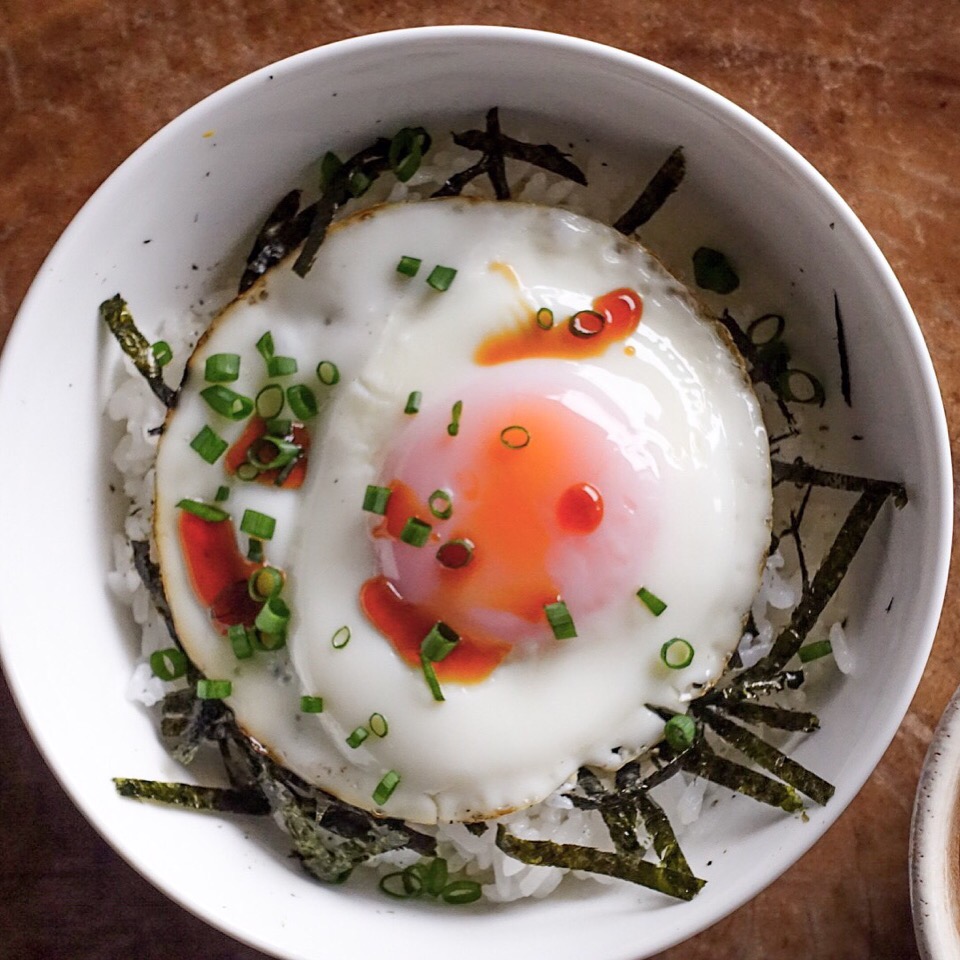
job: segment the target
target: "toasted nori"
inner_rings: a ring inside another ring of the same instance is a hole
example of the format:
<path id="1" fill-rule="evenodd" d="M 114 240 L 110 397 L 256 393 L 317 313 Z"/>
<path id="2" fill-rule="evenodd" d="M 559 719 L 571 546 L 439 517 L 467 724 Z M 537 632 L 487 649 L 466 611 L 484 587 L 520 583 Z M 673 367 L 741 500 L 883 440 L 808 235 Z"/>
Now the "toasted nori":
<path id="1" fill-rule="evenodd" d="M 837 342 L 840 370 L 841 393 L 847 406 L 852 406 L 849 359 L 847 349 L 844 325 L 838 294 L 835 290 L 833 295 L 834 305 L 834 313 L 837 335 Z"/>
<path id="2" fill-rule="evenodd" d="M 686 170 L 686 162 L 683 147 L 678 145 L 672 152 L 657 171 L 628 210 L 614 222 L 613 228 L 626 235 L 630 235 L 652 218 L 679 186 L 684 178 Z"/>
<path id="3" fill-rule="evenodd" d="M 124 797 L 155 802 L 197 810 L 238 814 L 265 815 L 270 812 L 270 806 L 265 796 L 260 791 L 239 791 L 232 788 L 203 787 L 184 783 L 125 778 L 113 778 L 117 793 Z"/>
<path id="4" fill-rule="evenodd" d="M 137 327 L 126 302 L 119 293 L 99 305 L 100 317 L 106 324 L 123 351 L 133 362 L 137 370 L 144 378 L 157 398 L 169 409 L 175 406 L 178 398 L 178 391 L 169 387 L 163 380 L 162 369 L 155 359 L 151 345 Z"/>
<path id="5" fill-rule="evenodd" d="M 316 206 L 312 205 L 300 211 L 301 190 L 292 190 L 281 199 L 270 213 L 257 235 L 246 261 L 246 266 L 238 287 L 238 293 L 243 293 L 251 287 L 256 280 L 284 258 L 304 241 L 309 234 Z"/>
<path id="6" fill-rule="evenodd" d="M 150 544 L 146 541 L 131 541 L 134 564 L 136 570 L 146 588 L 157 611 L 165 622 L 168 632 L 173 639 L 177 641 L 177 636 L 171 613 L 166 599 L 159 567 L 150 557 Z"/>
<path id="7" fill-rule="evenodd" d="M 813 732 L 820 728 L 820 721 L 816 714 L 767 704 L 761 704 L 746 700 L 724 700 L 723 705 L 723 712 L 753 725 L 761 725 L 781 730 L 801 732 Z"/>
<path id="8" fill-rule="evenodd" d="M 886 496 L 892 496 L 897 507 L 902 508 L 908 501 L 906 489 L 902 483 L 858 476 L 818 468 L 798 457 L 789 463 L 775 459 L 771 459 L 772 479 L 774 485 L 785 482 L 792 482 L 798 486 L 811 485 L 852 492 L 866 492 Z"/>

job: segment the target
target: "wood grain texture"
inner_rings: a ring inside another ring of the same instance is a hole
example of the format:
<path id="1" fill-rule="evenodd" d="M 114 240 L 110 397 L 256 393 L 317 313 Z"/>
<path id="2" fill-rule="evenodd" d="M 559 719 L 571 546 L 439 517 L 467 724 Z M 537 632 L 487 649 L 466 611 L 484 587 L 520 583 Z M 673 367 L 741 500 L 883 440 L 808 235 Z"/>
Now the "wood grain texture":
<path id="1" fill-rule="evenodd" d="M 705 83 L 755 114 L 804 154 L 837 187 L 881 245 L 916 310 L 940 377 L 954 442 L 960 413 L 960 334 L 955 316 L 960 293 L 960 5 L 953 0 L 929 0 L 920 7 L 910 0 L 805 0 L 796 4 L 702 0 L 529 0 L 518 15 L 513 5 L 495 0 L 406 0 L 390 5 L 362 0 L 257 0 L 156 0 L 0 0 L 0 345 L 45 254 L 88 196 L 127 155 L 162 125 L 213 90 L 269 62 L 331 40 L 388 28 L 441 23 L 509 24 L 577 34 L 649 57 Z M 957 580 L 954 564 L 941 631 L 911 711 L 875 774 L 839 822 L 811 852 L 755 900 L 692 941 L 660 955 L 662 960 L 754 960 L 915 958 L 906 876 L 909 820 L 919 769 L 938 717 L 960 679 Z M 210 960 L 253 960 L 261 955 L 208 928 L 153 889 L 118 858 L 79 815 L 38 756 L 4 686 L 0 698 L 0 957 L 108 960 L 206 956 Z"/>

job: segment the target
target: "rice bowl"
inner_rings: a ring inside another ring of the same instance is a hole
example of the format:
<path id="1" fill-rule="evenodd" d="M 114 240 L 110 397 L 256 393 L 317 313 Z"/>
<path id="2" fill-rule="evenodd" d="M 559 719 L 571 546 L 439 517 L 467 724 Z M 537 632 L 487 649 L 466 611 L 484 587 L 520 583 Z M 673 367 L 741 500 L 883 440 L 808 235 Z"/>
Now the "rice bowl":
<path id="1" fill-rule="evenodd" d="M 716 862 L 708 879 L 718 879 L 721 882 L 709 884 L 701 899 L 689 906 L 690 926 L 685 926 L 682 932 L 671 929 L 668 933 L 652 933 L 646 928 L 664 908 L 653 906 L 643 921 L 631 912 L 630 919 L 623 919 L 619 938 L 630 937 L 631 946 L 625 948 L 634 956 L 639 950 L 647 953 L 661 948 L 676 938 L 699 928 L 717 918 L 734 904 L 719 892 L 719 888 L 730 885 L 735 868 L 729 861 L 735 859 L 741 868 L 753 859 L 754 865 L 747 868 L 737 885 L 745 896 L 773 877 L 774 869 L 785 866 L 788 858 L 775 868 L 757 866 L 764 858 L 754 855 L 751 859 L 750 850 L 758 851 L 773 840 L 778 847 L 788 847 L 792 859 L 814 840 L 818 831 L 826 826 L 853 794 L 891 734 L 905 704 L 904 690 L 900 687 L 894 695 L 892 688 L 885 690 L 883 680 L 871 673 L 869 684 L 862 683 L 856 672 L 849 686 L 843 685 L 843 698 L 833 695 L 830 686 L 839 687 L 839 681 L 828 681 L 822 711 L 825 728 L 811 741 L 800 749 L 800 755 L 817 758 L 819 769 L 838 783 L 838 795 L 825 812 L 813 812 L 811 824 L 786 823 L 778 817 L 769 817 L 763 811 L 745 810 L 746 801 L 732 804 L 732 818 L 728 821 L 726 815 L 731 809 L 724 809 L 724 835 L 738 838 L 737 853 L 725 861 Z M 846 244 L 866 243 L 851 214 L 794 157 L 787 155 L 785 160 L 779 154 L 786 151 L 769 135 L 760 130 L 728 106 L 664 72 L 628 57 L 611 53 L 601 53 L 589 45 L 580 45 L 572 41 L 550 41 L 558 45 L 554 54 L 575 59 L 583 57 L 592 62 L 605 64 L 601 72 L 614 71 L 619 82 L 625 73 L 631 76 L 638 70 L 644 79 L 646 93 L 636 95 L 651 98 L 655 106 L 657 96 L 666 96 L 663 85 L 681 91 L 681 97 L 696 105 L 692 109 L 691 125 L 684 130 L 679 123 L 675 128 L 663 131 L 654 142 L 648 143 L 644 169 L 648 175 L 656 168 L 658 160 L 679 142 L 684 143 L 692 164 L 698 158 L 703 179 L 690 178 L 694 188 L 686 195 L 677 194 L 674 224 L 664 223 L 662 228 L 651 222 L 651 235 L 643 238 L 669 261 L 684 264 L 690 248 L 710 239 L 716 246 L 722 246 L 731 255 L 744 261 L 764 245 L 743 221 L 745 208 L 738 207 L 731 194 L 718 188 L 719 169 L 703 163 L 703 157 L 697 154 L 697 131 L 702 131 L 704 122 L 708 128 L 719 122 L 716 119 L 705 121 L 702 111 L 707 103 L 716 116 L 731 118 L 741 130 L 748 130 L 753 141 L 761 146 L 760 157 L 753 157 L 752 164 L 759 167 L 756 179 L 776 195 L 776 178 L 765 176 L 766 165 L 771 162 L 771 154 L 776 154 L 781 177 L 786 173 L 793 181 L 805 183 L 813 195 L 805 194 L 803 209 L 796 210 L 796 217 L 812 233 L 815 228 L 808 221 L 810 207 L 816 207 L 823 221 L 817 229 L 822 229 L 825 236 L 844 235 L 839 256 L 845 256 Z M 845 305 L 848 337 L 854 349 L 851 349 L 854 389 L 866 397 L 871 389 L 865 378 L 857 378 L 860 361 L 857 350 L 865 350 L 860 332 L 864 322 L 857 318 L 891 310 L 891 303 L 901 312 L 906 309 L 883 266 L 874 260 L 873 265 L 884 279 L 874 277 L 873 294 L 883 289 L 891 298 L 883 309 L 865 310 L 861 316 L 859 308 L 849 305 L 865 302 L 866 291 L 845 289 L 836 275 L 831 275 L 833 266 L 820 259 L 819 253 L 804 261 L 804 277 L 798 277 L 792 268 L 788 254 L 759 257 L 768 269 L 758 271 L 758 278 L 747 271 L 742 271 L 745 288 L 742 293 L 745 302 L 752 302 L 762 310 L 780 308 L 784 313 L 794 310 L 805 315 L 807 306 L 816 305 L 809 315 L 821 317 L 823 331 L 830 331 L 832 303 L 829 292 L 837 288 Z M 937 517 L 942 517 L 942 498 L 947 496 L 943 486 L 935 492 L 927 492 L 928 477 L 943 477 L 943 450 L 942 423 L 937 420 L 937 403 L 932 398 L 922 402 L 931 404 L 932 432 L 914 425 L 899 426 L 896 422 L 890 427 L 894 433 L 903 428 L 909 434 L 920 434 L 921 442 L 927 444 L 926 453 L 917 457 L 917 462 L 938 465 L 925 471 L 913 463 L 901 463 L 896 451 L 870 433 L 867 422 L 857 421 L 857 410 L 869 410 L 872 406 L 865 399 L 861 408 L 859 397 L 853 414 L 854 425 L 850 431 L 866 437 L 864 442 L 857 441 L 856 464 L 874 475 L 906 480 L 911 497 L 911 508 L 925 515 L 928 533 L 923 536 L 907 532 L 902 523 L 891 523 L 891 532 L 904 557 L 910 556 L 906 545 L 913 543 L 916 549 L 920 540 L 936 536 Z M 271 163 L 270 169 L 265 165 L 251 178 L 250 196 L 275 198 L 286 187 L 300 181 L 306 166 L 332 144 L 321 132 L 298 145 L 284 164 Z M 177 268 L 171 264 L 170 272 L 161 283 L 159 279 L 142 279 L 132 273 L 120 272 L 109 277 L 108 288 L 101 293 L 113 293 L 113 288 L 120 288 L 133 301 L 166 314 L 183 314 L 185 308 L 194 305 L 197 299 L 207 299 L 209 291 L 207 288 L 200 297 L 195 290 L 183 296 L 183 303 L 169 303 L 170 291 L 178 284 L 170 281 Z M 904 597 L 899 588 L 896 591 L 886 589 L 885 585 L 905 576 L 901 571 L 894 571 L 874 551 L 868 551 L 865 564 L 881 564 L 872 571 L 885 571 L 874 592 L 873 613 L 856 605 L 851 622 L 862 626 L 856 631 L 860 638 L 869 623 L 875 628 L 878 622 L 886 620 L 878 636 L 893 636 L 892 620 L 905 625 L 912 604 L 920 600 L 899 600 L 886 618 L 882 616 L 888 597 L 895 591 L 899 597 Z M 202 240 L 197 239 L 197 259 L 204 264 L 215 262 L 222 252 L 212 253 L 214 240 L 219 252 L 236 246 L 238 236 L 249 237 L 269 205 L 270 200 L 256 201 L 263 204 L 259 216 L 251 218 L 248 211 L 236 212 L 233 223 L 221 222 L 211 226 Z M 217 130 L 219 156 L 226 152 L 223 148 L 230 142 L 230 112 L 235 109 L 233 99 L 222 94 L 201 108 L 215 113 L 193 119 L 186 118 L 165 135 L 169 139 L 182 129 L 185 136 L 188 129 L 194 132 L 202 149 L 201 133 L 209 129 Z M 364 48 L 362 43 L 351 52 L 348 44 L 345 55 L 353 68 L 359 69 L 363 59 L 359 54 L 365 52 L 375 60 L 380 49 L 387 49 L 392 42 L 439 43 L 440 60 L 443 59 L 443 45 L 454 35 L 450 31 L 404 34 L 364 42 L 370 45 Z M 164 823 L 167 811 L 123 810 L 108 797 L 109 790 L 99 795 L 98 803 L 102 802 L 122 826 L 124 834 L 123 848 L 129 840 L 135 848 L 139 830 L 148 828 L 146 819 Z M 309 74 L 313 56 L 322 65 L 326 56 L 335 59 L 339 48 L 333 47 L 257 76 L 247 82 L 246 93 L 268 89 L 271 82 L 266 77 L 274 73 L 276 79 L 293 84 L 299 76 Z M 868 737 L 874 746 L 864 752 L 860 744 L 858 750 L 843 746 L 839 732 L 844 726 L 841 722 L 831 723 L 831 716 L 838 721 L 839 714 L 864 711 L 864 715 L 873 717 Z M 120 763 L 123 752 L 111 756 L 108 776 L 131 774 L 165 779 L 177 779 L 167 762 L 157 757 L 141 765 Z M 277 932 L 257 933 L 228 924 L 231 931 L 264 948 L 287 956 L 310 955 L 293 941 L 277 939 Z M 825 344 L 822 339 L 799 337 L 799 349 L 808 368 L 828 369 L 835 364 L 832 344 Z M 926 596 L 926 604 L 915 608 L 914 618 L 931 618 L 931 610 L 938 606 L 938 584 L 942 585 L 942 557 L 935 573 L 926 578 L 927 589 L 932 589 L 935 596 L 931 602 L 931 596 L 918 587 L 913 597 Z M 924 652 L 898 652 L 893 645 L 888 653 L 894 661 L 898 661 L 899 669 L 890 672 L 917 679 Z M 158 248 L 154 247 L 154 236 L 160 237 L 159 224 L 139 224 L 127 238 L 137 256 L 143 256 L 143 240 L 151 238 L 150 255 Z M 356 103 L 336 122 L 338 128 L 355 128 L 357 140 L 362 141 L 363 133 L 384 109 L 381 103 L 369 123 L 357 114 Z M 891 349 L 891 357 L 901 350 L 916 351 L 917 362 L 925 369 L 926 360 L 913 328 L 897 328 L 897 351 Z M 517 98 L 509 83 L 507 89 L 485 90 L 483 99 L 474 99 L 475 114 L 482 112 L 493 101 L 504 105 Z M 149 750 L 156 741 L 147 724 L 133 720 L 133 728 L 137 730 L 135 751 Z M 732 240 L 724 243 L 722 237 L 710 236 L 705 224 L 715 223 L 719 212 L 725 224 L 729 224 Z M 694 849 L 709 833 L 709 816 L 698 821 L 692 832 Z M 536 44 L 547 41 L 525 35 L 489 31 L 490 37 L 515 37 L 515 42 Z M 490 920 L 491 937 L 508 936 L 506 932 L 511 923 L 508 919 Z M 855 777 L 844 771 L 846 764 L 859 752 L 867 758 Z M 193 891 L 185 897 L 197 906 L 216 884 L 205 884 L 203 890 Z M 884 702 L 883 714 L 886 717 L 881 723 L 870 705 L 873 700 Z M 215 272 L 209 286 L 212 289 L 215 285 L 213 281 L 232 272 L 238 258 L 234 255 L 231 269 L 224 268 L 220 274 Z M 611 902 L 633 900 L 631 895 L 622 892 L 611 893 Z M 192 832 L 194 827 L 182 823 L 182 814 L 170 828 Z M 210 822 L 198 826 L 195 842 L 201 842 L 201 834 L 209 834 Z M 197 155 L 197 172 L 211 160 L 209 154 Z M 339 892 L 317 891 L 316 895 L 322 898 L 335 895 L 339 904 L 342 894 Z M 118 681 L 118 689 L 124 689 L 127 679 L 119 676 L 123 671 L 115 671 L 114 680 Z M 513 104 L 519 115 L 525 111 L 536 112 L 531 105 Z M 266 868 L 269 872 L 279 871 L 280 876 L 288 875 L 281 863 Z M 625 956 L 624 948 L 611 946 L 609 956 Z M 357 909 L 367 909 L 358 905 L 374 902 L 367 901 L 362 892 L 357 895 Z M 600 907 L 583 905 L 584 916 L 588 916 Z M 15 348 L 24 326 L 21 322 L 11 346 Z M 152 146 L 154 150 L 163 150 L 164 134 Z M 224 208 L 215 201 L 203 210 L 223 210 Z M 145 867 L 150 875 L 162 867 L 155 863 Z M 857 575 L 860 585 L 870 579 L 866 572 Z M 239 170 L 236 159 L 228 160 L 228 169 Z M 17 684 L 22 703 L 25 687 L 22 680 Z M 261 851 L 255 850 L 239 854 L 241 857 L 252 857 Z M 436 108 L 440 117 L 449 116 L 449 109 Z M 120 714 L 129 718 L 127 705 L 120 708 Z M 123 656 L 128 669 L 132 663 L 128 653 Z M 677 221 L 685 224 L 683 232 L 675 229 Z M 707 840 L 703 861 L 710 859 Z M 343 102 L 347 92 L 339 91 L 338 101 Z M 666 235 L 659 244 L 657 235 L 659 229 Z M 749 155 L 753 148 L 743 148 L 743 141 L 735 140 Z M 148 288 L 156 283 L 153 293 L 141 285 L 146 282 Z M 12 679 L 18 680 L 18 671 L 11 670 Z M 784 305 L 783 291 L 791 291 Z M 608 139 L 617 140 L 608 129 L 606 132 Z M 299 882 L 291 873 L 287 882 Z M 644 102 L 648 111 L 653 109 L 651 102 Z M 220 102 L 225 112 L 216 114 Z M 919 571 L 923 565 L 919 559 L 915 565 Z M 876 733 L 881 728 L 886 734 L 878 737 Z M 212 911 L 200 909 L 208 918 Z M 403 120 L 421 120 L 404 115 Z M 142 315 L 144 307 L 138 305 L 137 312 Z M 909 389 L 921 390 L 915 382 Z M 5 625 L 5 640 L 11 629 Z M 25 307 L 25 314 L 32 305 L 33 299 Z M 252 162 L 249 156 L 240 166 Z M 177 191 L 174 184 L 170 184 L 174 196 Z M 577 95 L 571 92 L 569 95 L 575 102 Z M 895 336 L 887 329 L 885 337 Z M 646 177 L 634 178 L 634 184 Z M 478 52 L 483 45 L 471 48 Z M 5 366 L 5 374 L 13 367 Z M 176 873 L 175 864 L 168 865 Z M 868 245 L 871 257 L 876 256 Z M 170 889 L 170 882 L 161 884 Z M 407 921 L 397 921 L 402 927 Z M 349 948 L 343 947 L 345 957 Z M 70 777 L 64 772 L 62 774 L 69 781 Z M 907 403 L 900 410 L 907 411 Z M 100 468 L 91 464 L 95 472 Z M 730 808 L 731 804 L 723 804 L 725 808 Z M 485 31 L 473 34 L 478 37 Z M 913 689 L 909 682 L 904 686 Z M 340 147 L 340 140 L 333 145 Z"/>

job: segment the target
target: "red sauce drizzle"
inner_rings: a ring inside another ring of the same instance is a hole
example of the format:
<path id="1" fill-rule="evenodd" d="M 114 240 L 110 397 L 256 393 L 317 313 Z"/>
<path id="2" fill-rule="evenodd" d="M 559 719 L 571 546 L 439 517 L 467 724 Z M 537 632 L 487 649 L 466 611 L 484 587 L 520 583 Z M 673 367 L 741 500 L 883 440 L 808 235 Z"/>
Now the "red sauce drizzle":
<path id="1" fill-rule="evenodd" d="M 244 431 L 227 452 L 224 458 L 225 468 L 228 474 L 234 475 L 240 465 L 246 462 L 248 451 L 253 444 L 266 434 L 267 428 L 265 419 L 255 416 L 250 418 Z M 302 454 L 285 479 L 279 486 L 286 489 L 296 489 L 302 486 L 305 479 L 310 441 L 309 434 L 303 424 L 295 423 L 292 426 L 292 440 L 302 448 Z M 279 468 L 262 472 L 256 478 L 256 482 L 270 486 L 275 485 L 280 472 Z"/>
<path id="2" fill-rule="evenodd" d="M 579 483 L 571 486 L 564 491 L 557 504 L 556 514 L 559 525 L 563 529 L 576 534 L 589 534 L 598 528 L 603 518 L 604 505 L 602 497 L 598 490 L 589 483 Z"/>
<path id="3" fill-rule="evenodd" d="M 594 299 L 591 308 L 603 317 L 602 327 L 598 318 L 587 317 L 581 325 L 585 329 L 593 331 L 595 323 L 598 332 L 589 336 L 578 336 L 571 329 L 569 318 L 558 318 L 551 329 L 545 331 L 537 323 L 535 313 L 531 312 L 529 318 L 522 325 L 492 335 L 480 344 L 474 355 L 475 362 L 482 365 L 494 365 L 521 359 L 552 357 L 575 359 L 603 354 L 612 342 L 624 340 L 636 330 L 641 320 L 643 303 L 639 293 L 629 288 L 618 288 Z"/>

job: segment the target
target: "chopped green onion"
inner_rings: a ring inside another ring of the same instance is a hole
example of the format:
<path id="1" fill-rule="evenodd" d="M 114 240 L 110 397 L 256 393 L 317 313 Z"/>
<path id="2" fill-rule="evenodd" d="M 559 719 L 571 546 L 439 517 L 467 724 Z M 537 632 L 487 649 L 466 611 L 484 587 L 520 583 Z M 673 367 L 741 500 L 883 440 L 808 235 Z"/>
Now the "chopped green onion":
<path id="1" fill-rule="evenodd" d="M 197 697 L 202 700 L 211 699 L 222 699 L 231 695 L 232 691 L 232 681 L 223 679 L 201 679 L 197 681 L 196 690 Z"/>
<path id="2" fill-rule="evenodd" d="M 301 421 L 309 420 L 317 414 L 318 410 L 317 400 L 312 390 L 304 384 L 297 384 L 287 388 L 287 399 L 294 414 Z"/>
<path id="3" fill-rule="evenodd" d="M 280 596 L 275 594 L 268 598 L 259 612 L 255 620 L 255 626 L 261 633 L 269 635 L 284 635 L 290 618 L 290 609 Z M 268 646 L 268 650 L 278 648 Z"/>
<path id="4" fill-rule="evenodd" d="M 441 489 L 436 489 L 430 496 L 428 503 L 429 508 L 434 516 L 440 519 L 448 519 L 453 513 L 452 499 L 450 493 Z"/>
<path id="5" fill-rule="evenodd" d="M 283 388 L 278 384 L 272 383 L 263 387 L 258 393 L 255 400 L 255 408 L 258 416 L 265 420 L 269 420 L 278 417 L 284 406 L 284 395 Z"/>
<path id="6" fill-rule="evenodd" d="M 247 559 L 255 563 L 261 563 L 263 559 L 263 544 L 261 540 L 251 537 L 248 543 Z"/>
<path id="7" fill-rule="evenodd" d="M 377 805 L 383 805 L 390 797 L 400 782 L 400 776 L 396 771 L 390 770 L 384 776 L 378 784 L 371 797 Z"/>
<path id="8" fill-rule="evenodd" d="M 260 630 L 256 637 L 256 643 L 259 649 L 266 651 L 271 652 L 281 649 L 286 646 L 286 630 L 276 632 Z"/>
<path id="9" fill-rule="evenodd" d="M 436 554 L 436 559 L 445 567 L 449 569 L 460 569 L 472 561 L 475 548 L 473 543 L 469 539 L 460 538 L 446 542 L 439 547 Z"/>
<path id="10" fill-rule="evenodd" d="M 166 341 L 160 340 L 151 345 L 151 350 L 156 364 L 161 368 L 165 366 L 172 360 L 173 356 L 172 351 L 169 345 Z"/>
<path id="11" fill-rule="evenodd" d="M 235 472 L 237 478 L 243 481 L 253 481 L 260 475 L 260 468 L 255 465 L 245 461 L 238 465 Z"/>
<path id="12" fill-rule="evenodd" d="M 782 315 L 774 314 L 766 314 L 751 322 L 747 329 L 747 334 L 752 343 L 756 346 L 765 346 L 779 340 L 784 332 L 786 321 Z M 768 329 L 771 325 L 772 320 L 772 330 Z"/>
<path id="13" fill-rule="evenodd" d="M 796 369 L 788 369 L 781 374 L 778 381 L 779 391 L 786 401 L 804 404 L 817 404 L 821 406 L 825 403 L 825 391 L 820 381 L 807 371 Z"/>
<path id="14" fill-rule="evenodd" d="M 297 443 L 278 437 L 265 436 L 255 440 L 247 450 L 246 461 L 262 472 L 281 468 L 296 461 L 303 452 L 303 448 Z"/>
<path id="15" fill-rule="evenodd" d="M 419 412 L 420 404 L 422 400 L 422 391 L 414 391 L 409 394 L 404 411 L 405 414 L 415 414 Z"/>
<path id="16" fill-rule="evenodd" d="M 204 520 L 211 522 L 220 522 L 229 519 L 229 513 L 214 505 L 187 498 L 183 498 L 175 505 L 181 509 Z"/>
<path id="17" fill-rule="evenodd" d="M 365 492 L 362 509 L 367 512 L 370 512 L 381 516 L 386 514 L 388 502 L 392 493 L 391 488 L 372 485 L 368 485 Z"/>
<path id="18" fill-rule="evenodd" d="M 689 642 L 681 638 L 673 638 L 662 645 L 660 653 L 661 660 L 669 669 L 681 669 L 689 666 L 694 657 L 694 648 Z"/>
<path id="19" fill-rule="evenodd" d="M 323 697 L 303 695 L 300 700 L 300 711 L 306 713 L 322 713 L 324 710 L 324 702 Z"/>
<path id="20" fill-rule="evenodd" d="M 641 600 L 654 616 L 660 616 L 667 608 L 667 604 L 663 602 L 660 598 L 644 587 L 641 587 L 637 592 L 637 597 Z"/>
<path id="21" fill-rule="evenodd" d="M 266 434 L 271 437 L 286 438 L 291 437 L 293 424 L 292 420 L 285 418 L 270 418 L 265 421 Z"/>
<path id="22" fill-rule="evenodd" d="M 368 721 L 370 731 L 378 737 L 382 738 L 386 736 L 388 732 L 388 723 L 381 713 L 373 713 Z"/>
<path id="23" fill-rule="evenodd" d="M 420 660 L 422 671 L 433 698 L 436 701 L 441 702 L 445 701 L 445 699 L 432 663 L 426 657 L 421 654 Z"/>
<path id="24" fill-rule="evenodd" d="M 604 329 L 606 322 L 604 315 L 594 310 L 581 310 L 571 316 L 569 322 L 570 333 L 579 338 L 589 338 L 600 334 Z"/>
<path id="25" fill-rule="evenodd" d="M 422 263 L 422 259 L 404 255 L 397 264 L 396 271 L 401 274 L 408 277 L 412 277 L 416 275 Z"/>
<path id="26" fill-rule="evenodd" d="M 423 547 L 429 539 L 432 529 L 431 525 L 415 517 L 409 517 L 406 522 L 400 534 L 399 540 L 416 547 Z"/>
<path id="27" fill-rule="evenodd" d="M 240 356 L 236 354 L 223 353 L 209 356 L 205 363 L 205 379 L 209 382 L 215 383 L 232 382 L 238 380 L 240 365 Z"/>
<path id="28" fill-rule="evenodd" d="M 565 602 L 559 599 L 558 601 L 544 605 L 545 614 L 556 639 L 569 639 L 577 636 L 575 625 Z"/>
<path id="29" fill-rule="evenodd" d="M 373 182 L 371 178 L 361 170 L 357 169 L 351 173 L 347 184 L 348 190 L 353 197 L 358 198 L 364 194 L 369 188 Z"/>
<path id="30" fill-rule="evenodd" d="M 316 374 L 321 383 L 327 386 L 331 386 L 337 384 L 340 379 L 340 372 L 336 364 L 328 360 L 323 360 L 318 363 L 316 370 Z"/>
<path id="31" fill-rule="evenodd" d="M 250 598 L 258 602 L 262 602 L 279 593 L 284 585 L 284 574 L 279 569 L 269 566 L 265 566 L 252 573 L 248 579 L 248 593 Z"/>
<path id="32" fill-rule="evenodd" d="M 383 876 L 379 882 L 379 888 L 385 894 L 396 899 L 410 899 L 420 896 L 423 891 L 423 879 L 418 872 L 407 868 L 401 871 L 392 872 Z"/>
<path id="33" fill-rule="evenodd" d="M 460 641 L 459 635 L 450 627 L 441 621 L 437 621 L 421 642 L 420 652 L 422 656 L 432 663 L 440 662 L 450 654 Z"/>
<path id="34" fill-rule="evenodd" d="M 802 646 L 798 651 L 799 660 L 803 663 L 807 663 L 819 659 L 832 653 L 832 644 L 829 638 Z"/>
<path id="35" fill-rule="evenodd" d="M 272 356 L 267 359 L 266 363 L 268 376 L 276 377 L 291 375 L 297 372 L 298 368 L 297 362 L 295 358 L 280 356 Z"/>
<path id="36" fill-rule="evenodd" d="M 276 522 L 274 518 L 270 516 L 251 509 L 246 509 L 241 520 L 240 531 L 264 541 L 271 539 L 274 533 Z"/>
<path id="37" fill-rule="evenodd" d="M 391 140 L 388 153 L 388 163 L 399 181 L 407 182 L 420 167 L 423 147 L 426 136 L 422 128 L 402 128 Z"/>
<path id="38" fill-rule="evenodd" d="M 353 749 L 358 748 L 369 736 L 369 732 L 365 727 L 361 726 L 353 730 L 346 739 L 346 743 Z"/>
<path id="39" fill-rule="evenodd" d="M 199 454 L 202 459 L 209 464 L 213 465 L 228 448 L 229 444 L 225 441 L 208 426 L 204 425 L 200 432 L 196 435 L 190 443 L 190 447 Z"/>
<path id="40" fill-rule="evenodd" d="M 482 896 L 482 887 L 477 881 L 462 879 L 450 883 L 441 891 L 440 898 L 445 902 L 452 905 L 460 905 L 475 902 Z"/>
<path id="41" fill-rule="evenodd" d="M 321 190 L 326 191 L 342 168 L 344 163 L 331 151 L 327 151 L 322 159 L 320 170 Z"/>
<path id="42" fill-rule="evenodd" d="M 529 431 L 521 425 L 511 425 L 506 427 L 501 431 L 500 436 L 501 443 L 509 449 L 521 449 L 529 445 L 531 438 Z"/>
<path id="43" fill-rule="evenodd" d="M 223 416 L 235 421 L 243 420 L 254 411 L 254 401 L 248 397 L 237 393 L 228 387 L 217 384 L 203 389 L 200 394 L 211 408 Z"/>
<path id="44" fill-rule="evenodd" d="M 174 646 L 166 649 L 156 651 L 152 653 L 149 659 L 151 670 L 155 676 L 164 681 L 171 681 L 183 676 L 187 669 L 187 660 L 183 652 Z"/>
<path id="45" fill-rule="evenodd" d="M 451 414 L 451 422 L 448 424 L 447 431 L 450 436 L 456 436 L 459 432 L 459 423 L 462 411 L 463 404 L 460 399 L 453 404 Z"/>
<path id="46" fill-rule="evenodd" d="M 226 501 L 229 497 L 230 491 L 229 487 L 223 485 L 219 486 L 215 495 L 215 501 L 220 502 Z"/>
<path id="47" fill-rule="evenodd" d="M 266 360 L 273 356 L 275 351 L 274 344 L 271 332 L 267 330 L 256 343 L 256 347 L 261 356 Z"/>
<path id="48" fill-rule="evenodd" d="M 669 746 L 674 750 L 678 752 L 685 750 L 693 744 L 696 738 L 696 724 L 692 718 L 684 714 L 676 714 L 667 721 L 664 728 L 664 737 Z"/>
<path id="49" fill-rule="evenodd" d="M 546 307 L 542 307 L 537 310 L 536 317 L 536 323 L 541 329 L 548 330 L 552 328 L 554 324 L 554 315 L 552 310 Z"/>
<path id="50" fill-rule="evenodd" d="M 234 624 L 229 627 L 227 633 L 235 657 L 240 660 L 251 658 L 254 654 L 254 648 L 253 643 L 249 629 L 242 624 Z"/>
<path id="51" fill-rule="evenodd" d="M 452 283 L 458 270 L 447 266 L 437 265 L 432 270 L 426 281 L 432 288 L 440 292 L 446 291 Z"/>
<path id="52" fill-rule="evenodd" d="M 349 627 L 345 625 L 336 630 L 331 639 L 331 644 L 334 649 L 343 649 L 349 642 L 351 638 L 351 632 Z"/>

